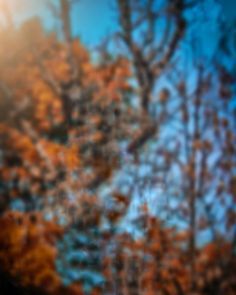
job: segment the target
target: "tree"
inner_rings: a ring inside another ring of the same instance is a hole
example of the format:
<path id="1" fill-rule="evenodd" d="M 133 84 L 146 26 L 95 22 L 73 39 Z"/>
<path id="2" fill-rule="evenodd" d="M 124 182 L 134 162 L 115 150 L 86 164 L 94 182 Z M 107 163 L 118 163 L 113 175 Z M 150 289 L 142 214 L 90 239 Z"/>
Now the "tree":
<path id="1" fill-rule="evenodd" d="M 189 73 L 180 61 L 187 43 L 186 36 L 191 25 L 191 9 L 199 9 L 194 1 L 148 1 L 116 0 L 116 6 L 120 27 L 115 39 L 122 48 L 117 54 L 112 54 L 106 46 L 101 46 L 101 53 L 95 63 L 92 55 L 72 33 L 71 20 L 71 10 L 74 1 L 60 0 L 57 6 L 50 6 L 61 25 L 60 33 L 46 33 L 39 19 L 31 19 L 17 28 L 10 22 L 0 32 L 3 44 L 0 50 L 0 157 L 0 220 L 3 230 L 0 235 L 0 250 L 1 274 L 16 281 L 25 293 L 66 294 L 163 294 L 167 295 L 200 294 L 234 294 L 235 246 L 235 95 L 233 85 L 235 78 L 227 67 L 214 58 L 210 67 L 206 67 L 203 60 L 192 53 L 193 62 Z M 199 246 L 200 237 L 207 232 L 207 240 Z"/>
<path id="2" fill-rule="evenodd" d="M 39 240 L 44 243 L 42 239 L 44 234 L 41 230 L 44 218 L 53 218 L 55 223 L 64 223 L 68 226 L 77 223 L 79 203 L 82 205 L 84 195 L 91 196 L 96 188 L 111 177 L 113 170 L 117 168 L 119 152 L 118 139 L 126 132 L 121 125 L 122 117 L 130 111 L 125 107 L 121 117 L 121 106 L 123 95 L 131 90 L 127 80 L 129 76 L 129 66 L 126 58 L 120 57 L 105 64 L 95 65 L 91 63 L 88 53 L 77 40 L 66 40 L 62 42 L 53 34 L 45 34 L 39 21 L 35 19 L 23 24 L 20 29 L 10 28 L 1 32 L 5 47 L 1 55 L 1 110 L 2 114 L 1 119 L 1 213 L 17 214 L 11 208 L 19 209 L 19 204 L 25 213 L 20 213 L 23 219 L 31 214 L 42 214 L 42 220 L 38 221 L 39 226 L 35 230 Z M 24 249 L 25 255 L 29 255 L 28 261 L 37 257 L 37 251 L 45 252 L 40 265 L 32 270 L 27 270 L 26 264 L 19 262 L 16 275 L 10 263 L 3 263 L 3 269 L 14 277 L 23 274 L 19 281 L 26 286 L 43 287 L 43 280 L 36 281 L 42 275 L 38 272 L 44 271 L 44 261 L 49 254 L 52 260 L 56 259 L 56 244 L 50 245 L 49 249 L 52 253 L 46 254 L 47 249 L 43 251 L 39 245 L 32 251 L 30 243 L 25 243 L 24 235 L 22 239 L 12 242 L 19 253 Z M 8 227 L 1 237 L 1 243 L 5 252 L 4 240 L 8 235 L 14 235 L 14 228 Z M 60 285 L 59 275 L 55 272 L 55 261 L 50 261 L 50 265 L 53 269 L 57 285 Z M 10 252 L 5 254 L 6 258 L 17 263 Z M 45 233 L 54 237 L 54 232 L 50 232 L 46 222 Z M 23 224 L 19 229 L 25 233 L 29 224 Z M 29 280 L 28 275 L 35 275 L 35 281 Z M 4 215 L 0 222 L 5 223 Z M 12 48 L 7 54 L 7 48 Z"/>

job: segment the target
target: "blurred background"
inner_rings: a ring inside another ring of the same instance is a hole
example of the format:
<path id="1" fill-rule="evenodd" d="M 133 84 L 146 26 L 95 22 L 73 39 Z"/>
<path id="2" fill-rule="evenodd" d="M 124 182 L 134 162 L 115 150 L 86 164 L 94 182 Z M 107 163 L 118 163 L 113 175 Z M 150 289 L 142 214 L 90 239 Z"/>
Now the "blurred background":
<path id="1" fill-rule="evenodd" d="M 0 240 L 0 294 L 49 294 L 78 295 L 82 294 L 151 295 L 236 295 L 235 273 L 236 215 L 236 17 L 234 1 L 208 0 L 203 1 L 185 0 L 56 0 L 0 0 Z"/>

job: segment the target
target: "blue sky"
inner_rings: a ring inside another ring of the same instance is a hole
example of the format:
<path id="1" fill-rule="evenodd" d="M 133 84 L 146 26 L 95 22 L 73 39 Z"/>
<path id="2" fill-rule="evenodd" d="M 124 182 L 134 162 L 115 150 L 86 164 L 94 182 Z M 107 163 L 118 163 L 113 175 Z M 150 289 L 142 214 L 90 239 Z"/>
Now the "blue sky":
<path id="1" fill-rule="evenodd" d="M 114 0 L 78 0 L 78 3 L 74 5 L 72 16 L 72 22 L 74 34 L 78 35 L 84 44 L 90 47 L 98 45 L 108 34 L 113 32 L 117 27 L 116 13 L 114 7 Z M 215 18 L 219 11 L 216 7 L 215 0 L 210 0 L 199 2 L 201 6 L 201 11 L 204 12 L 205 18 L 201 24 L 198 22 L 191 24 L 195 33 L 190 35 L 195 38 L 196 50 L 201 52 L 204 56 L 211 55 L 211 52 L 216 46 L 219 34 L 215 19 Z M 9 5 L 13 14 L 13 18 L 16 23 L 20 23 L 24 19 L 37 15 L 41 17 L 47 28 L 51 29 L 55 29 L 56 25 L 55 19 L 52 16 L 46 2 L 47 0 L 0 0 L 0 17 L 1 15 L 1 3 Z M 231 1 L 229 0 L 225 1 L 219 0 L 218 1 L 223 3 L 224 9 L 221 9 L 223 14 L 227 14 L 228 13 Z M 57 4 L 59 0 L 49 0 Z M 199 13 L 195 11 L 194 15 Z"/>
<path id="2" fill-rule="evenodd" d="M 113 31 L 116 25 L 115 13 L 111 6 L 111 1 L 107 0 L 101 0 L 97 1 L 91 0 L 82 0 L 76 6 L 72 14 L 73 18 L 74 32 L 82 37 L 82 41 L 89 45 L 98 44 L 105 36 Z"/>
<path id="3" fill-rule="evenodd" d="M 73 28 L 74 34 L 80 36 L 82 42 L 89 46 L 94 46 L 100 43 L 103 38 L 113 31 L 116 27 L 116 23 L 115 12 L 112 7 L 111 0 L 81 0 L 76 4 L 74 5 L 72 15 Z M 44 24 L 50 29 L 54 29 L 55 21 L 52 16 L 48 7 L 46 4 L 46 0 L 8 0 L 7 4 L 10 8 L 13 15 L 14 22 L 18 24 L 22 22 L 22 20 L 26 19 L 32 16 L 40 16 L 43 20 Z M 1 5 L 1 1 L 4 5 L 6 0 L 0 0 L 0 7 Z M 57 3 L 57 0 L 52 0 L 52 2 Z"/>
<path id="4" fill-rule="evenodd" d="M 80 36 L 82 42 L 88 46 L 94 46 L 100 43 L 102 39 L 117 28 L 116 17 L 116 13 L 114 9 L 114 0 L 78 0 L 78 3 L 74 5 L 74 8 L 72 14 L 73 30 L 76 35 Z M 16 23 L 20 23 L 24 19 L 37 15 L 43 18 L 43 22 L 48 28 L 53 29 L 55 25 L 55 22 L 46 3 L 48 0 L 0 0 L 0 18 L 1 16 L 1 5 L 9 5 L 13 14 L 13 18 Z M 199 1 L 199 3 L 202 7 L 201 9 L 205 16 L 205 21 L 201 24 L 198 23 L 194 24 L 195 28 L 195 33 L 199 39 L 196 43 L 198 48 L 204 51 L 204 54 L 209 55 L 209 48 L 214 48 L 215 44 L 217 41 L 218 29 L 213 20 L 218 12 L 215 4 L 215 0 L 209 0 L 207 1 Z M 235 10 L 233 8 L 232 0 L 218 0 L 218 2 L 222 4 L 221 13 L 226 15 L 229 20 Z M 58 3 L 58 0 L 50 0 L 51 2 Z"/>

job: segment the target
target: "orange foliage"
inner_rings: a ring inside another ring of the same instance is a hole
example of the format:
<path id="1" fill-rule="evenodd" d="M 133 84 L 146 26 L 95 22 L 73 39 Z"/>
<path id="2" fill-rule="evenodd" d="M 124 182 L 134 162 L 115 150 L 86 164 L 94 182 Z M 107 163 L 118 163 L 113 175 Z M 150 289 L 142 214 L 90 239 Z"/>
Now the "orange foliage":
<path id="1" fill-rule="evenodd" d="M 63 230 L 52 221 L 48 222 L 43 220 L 42 214 L 38 212 L 30 213 L 22 213 L 14 211 L 9 211 L 2 216 L 0 220 L 1 226 L 2 228 L 0 234 L 0 262 L 2 267 L 24 286 L 44 287 L 48 291 L 55 291 L 60 285 L 60 278 L 56 272 L 54 263 L 57 253 L 55 246 L 55 240 L 62 234 Z"/>

